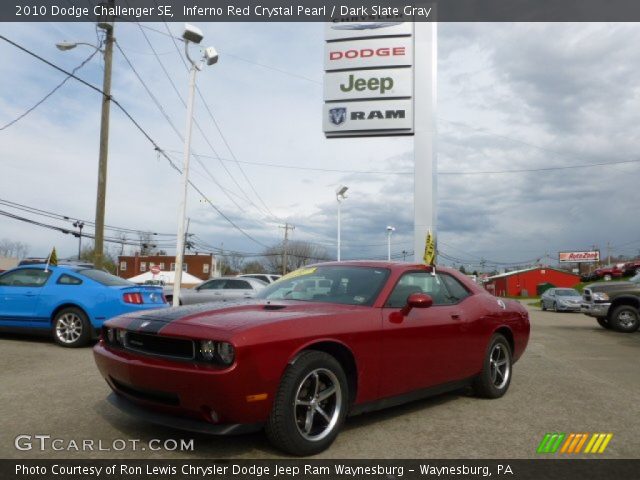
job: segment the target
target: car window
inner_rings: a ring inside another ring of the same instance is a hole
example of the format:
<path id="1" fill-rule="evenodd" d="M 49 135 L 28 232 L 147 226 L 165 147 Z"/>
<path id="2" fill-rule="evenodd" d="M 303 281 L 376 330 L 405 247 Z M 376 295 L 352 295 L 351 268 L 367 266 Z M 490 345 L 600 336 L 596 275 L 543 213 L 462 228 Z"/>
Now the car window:
<path id="1" fill-rule="evenodd" d="M 252 288 L 251 284 L 247 281 L 246 280 L 242 280 L 228 279 L 225 284 L 224 289 L 234 289 L 251 290 Z"/>
<path id="2" fill-rule="evenodd" d="M 224 288 L 224 286 L 226 282 L 226 280 L 213 280 L 204 283 L 198 287 L 198 290 L 216 290 Z"/>
<path id="3" fill-rule="evenodd" d="M 62 274 L 59 278 L 56 283 L 62 285 L 80 285 L 84 282 L 82 280 L 76 277 L 66 274 Z"/>
<path id="4" fill-rule="evenodd" d="M 449 294 L 449 296 L 453 303 L 457 303 L 465 298 L 471 294 L 462 283 L 452 276 L 447 274 L 442 274 L 441 277 L 444 282 Z"/>
<path id="5" fill-rule="evenodd" d="M 42 287 L 47 281 L 52 272 L 50 270 L 46 271 L 39 269 L 20 269 L 0 275 L 0 286 L 12 286 L 35 287 Z"/>
<path id="6" fill-rule="evenodd" d="M 84 276 L 101 284 L 105 286 L 130 286 L 135 284 L 129 281 L 116 276 L 102 270 L 94 269 L 83 269 L 76 272 L 80 275 Z"/>
<path id="7" fill-rule="evenodd" d="M 580 296 L 580 295 L 576 290 L 572 289 L 564 289 L 560 290 L 556 290 L 556 294 L 559 296 Z"/>
<path id="8" fill-rule="evenodd" d="M 457 303 L 449 293 L 440 274 L 433 275 L 431 272 L 408 272 L 401 277 L 388 299 L 385 306 L 391 308 L 402 308 L 406 303 L 408 296 L 413 293 L 425 293 L 432 297 L 434 305 L 443 305 Z"/>
<path id="9" fill-rule="evenodd" d="M 266 287 L 258 293 L 257 297 L 269 300 L 291 300 L 356 305 L 371 305 L 377 297 L 389 276 L 389 270 L 384 268 L 341 266 L 326 266 L 324 267 L 305 267 L 282 278 Z"/>

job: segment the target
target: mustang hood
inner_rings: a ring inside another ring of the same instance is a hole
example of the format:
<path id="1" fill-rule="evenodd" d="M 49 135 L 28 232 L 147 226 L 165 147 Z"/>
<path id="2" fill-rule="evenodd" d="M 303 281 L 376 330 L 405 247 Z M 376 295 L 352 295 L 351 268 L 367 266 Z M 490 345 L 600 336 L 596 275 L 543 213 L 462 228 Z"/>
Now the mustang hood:
<path id="1" fill-rule="evenodd" d="M 130 320 L 125 328 L 135 330 L 142 329 L 146 331 L 159 330 L 168 324 L 173 323 L 192 326 L 208 326 L 223 330 L 232 331 L 247 327 L 295 318 L 304 315 L 305 317 L 331 315 L 360 308 L 360 306 L 291 301 L 246 300 L 238 302 L 230 302 L 210 303 L 170 308 L 129 315 L 121 318 Z"/>

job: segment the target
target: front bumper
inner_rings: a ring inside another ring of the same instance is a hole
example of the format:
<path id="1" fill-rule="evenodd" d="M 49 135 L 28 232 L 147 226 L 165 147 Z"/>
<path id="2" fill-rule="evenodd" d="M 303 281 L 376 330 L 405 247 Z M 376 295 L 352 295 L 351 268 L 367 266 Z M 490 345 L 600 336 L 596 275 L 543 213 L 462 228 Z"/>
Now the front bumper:
<path id="1" fill-rule="evenodd" d="M 600 318 L 598 317 L 606 318 L 611 304 L 612 303 L 582 303 L 580 310 L 583 314 L 593 317 Z"/>
<path id="2" fill-rule="evenodd" d="M 557 309 L 558 311 L 575 312 L 580 312 L 581 310 L 581 304 L 557 304 Z"/>
<path id="3" fill-rule="evenodd" d="M 238 363 L 226 370 L 188 362 L 135 354 L 128 351 L 110 348 L 101 341 L 94 348 L 95 361 L 102 375 L 118 397 L 114 405 L 128 413 L 149 421 L 186 430 L 220 434 L 231 433 L 241 433 L 247 429 L 252 430 L 267 419 L 270 412 L 274 392 L 267 388 L 255 370 L 238 368 Z M 257 395 L 267 393 L 260 401 L 252 401 Z"/>
<path id="4" fill-rule="evenodd" d="M 260 430 L 263 425 L 262 423 L 250 424 L 212 424 L 184 417 L 180 417 L 151 411 L 141 407 L 138 405 L 115 393 L 111 393 L 107 398 L 108 402 L 123 412 L 136 418 L 152 423 L 180 430 L 198 433 L 216 435 L 230 435 L 250 433 Z"/>

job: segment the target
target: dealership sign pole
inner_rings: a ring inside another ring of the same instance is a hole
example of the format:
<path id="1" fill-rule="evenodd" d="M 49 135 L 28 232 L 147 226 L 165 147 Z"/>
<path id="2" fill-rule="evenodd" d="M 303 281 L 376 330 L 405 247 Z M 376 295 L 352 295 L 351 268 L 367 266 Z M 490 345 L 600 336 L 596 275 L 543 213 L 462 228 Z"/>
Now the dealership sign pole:
<path id="1" fill-rule="evenodd" d="M 421 262 L 424 251 L 426 235 L 430 230 L 435 237 L 436 227 L 436 162 L 435 139 L 436 51 L 436 25 L 431 22 L 352 22 L 350 18 L 338 19 L 326 24 L 325 31 L 323 130 L 327 138 L 414 135 L 414 257 L 416 262 Z"/>

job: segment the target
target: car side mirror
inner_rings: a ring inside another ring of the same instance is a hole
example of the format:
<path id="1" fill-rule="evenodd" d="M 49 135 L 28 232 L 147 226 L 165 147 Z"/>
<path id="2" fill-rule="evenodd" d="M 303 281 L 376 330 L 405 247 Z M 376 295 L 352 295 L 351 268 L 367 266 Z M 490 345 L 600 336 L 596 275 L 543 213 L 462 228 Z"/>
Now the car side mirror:
<path id="1" fill-rule="evenodd" d="M 413 293 L 408 296 L 407 301 L 405 305 L 401 310 L 402 315 L 404 316 L 408 315 L 413 308 L 430 308 L 433 304 L 433 300 L 431 296 L 427 294 L 423 293 Z"/>

